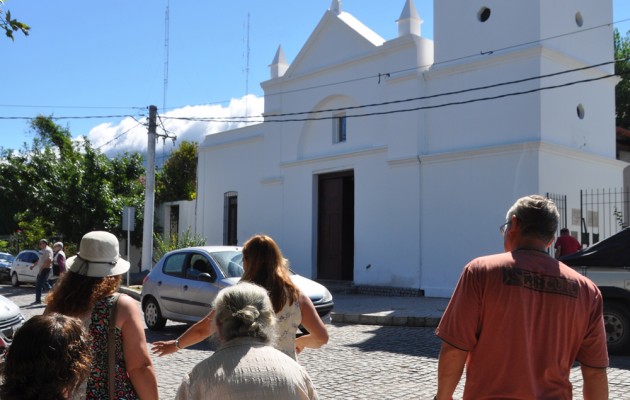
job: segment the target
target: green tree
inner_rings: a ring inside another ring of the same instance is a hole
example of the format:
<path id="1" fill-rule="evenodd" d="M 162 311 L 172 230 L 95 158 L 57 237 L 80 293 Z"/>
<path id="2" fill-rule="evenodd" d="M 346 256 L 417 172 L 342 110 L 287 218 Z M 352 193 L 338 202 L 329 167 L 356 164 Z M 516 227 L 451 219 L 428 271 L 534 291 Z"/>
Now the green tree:
<path id="1" fill-rule="evenodd" d="M 615 73 L 623 79 L 616 85 L 615 93 L 616 101 L 616 126 L 622 127 L 626 129 L 630 129 L 630 36 L 622 37 L 616 28 L 614 31 L 615 65 Z"/>
<path id="2" fill-rule="evenodd" d="M 30 125 L 35 134 L 32 145 L 17 151 L 3 149 L 0 153 L 0 206 L 0 233 L 8 234 L 22 228 L 25 246 L 32 247 L 40 237 L 58 238 L 70 243 L 78 243 L 83 235 L 92 230 L 107 230 L 121 237 L 122 232 L 121 219 L 124 206 L 136 207 L 137 227 L 142 225 L 144 197 L 144 185 L 142 179 L 144 174 L 143 159 L 138 153 L 120 155 L 112 160 L 93 147 L 88 140 L 73 142 L 69 130 L 55 124 L 50 117 L 37 116 Z M 142 229 L 135 229 L 131 240 L 135 244 L 141 243 Z"/>
<path id="3" fill-rule="evenodd" d="M 164 164 L 161 171 L 156 176 L 156 202 L 159 203 L 170 201 L 187 200 L 192 200 L 196 198 L 198 149 L 198 143 L 183 141 L 177 149 L 173 151 L 168 159 Z"/>
<path id="4" fill-rule="evenodd" d="M 16 19 L 12 18 L 10 11 L 1 9 L 5 2 L 5 0 L 0 0 L 0 29 L 4 30 L 6 36 L 13 40 L 14 40 L 14 32 L 22 32 L 26 36 L 28 36 L 30 29 L 30 27 L 24 23 L 21 22 Z"/>

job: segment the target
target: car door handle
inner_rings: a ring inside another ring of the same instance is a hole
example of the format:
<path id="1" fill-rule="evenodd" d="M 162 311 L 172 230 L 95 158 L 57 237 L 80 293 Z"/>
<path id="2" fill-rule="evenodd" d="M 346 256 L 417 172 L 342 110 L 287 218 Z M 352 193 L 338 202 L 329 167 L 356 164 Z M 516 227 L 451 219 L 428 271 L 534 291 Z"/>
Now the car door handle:
<path id="1" fill-rule="evenodd" d="M 163 285 L 162 284 L 162 281 L 158 281 L 157 284 L 159 286 Z"/>
<path id="2" fill-rule="evenodd" d="M 188 285 L 184 285 L 183 288 L 184 290 L 188 290 Z"/>

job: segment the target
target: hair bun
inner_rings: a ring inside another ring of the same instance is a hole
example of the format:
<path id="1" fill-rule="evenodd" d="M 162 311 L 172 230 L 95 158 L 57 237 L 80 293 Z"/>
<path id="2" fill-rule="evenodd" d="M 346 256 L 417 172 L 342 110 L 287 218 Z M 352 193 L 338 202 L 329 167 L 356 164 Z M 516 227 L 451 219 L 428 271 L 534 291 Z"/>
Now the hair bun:
<path id="1" fill-rule="evenodd" d="M 243 322 L 247 322 L 251 324 L 253 322 L 258 318 L 260 314 L 259 310 L 255 307 L 251 305 L 244 306 L 244 308 L 233 313 L 232 316 L 242 321 Z"/>

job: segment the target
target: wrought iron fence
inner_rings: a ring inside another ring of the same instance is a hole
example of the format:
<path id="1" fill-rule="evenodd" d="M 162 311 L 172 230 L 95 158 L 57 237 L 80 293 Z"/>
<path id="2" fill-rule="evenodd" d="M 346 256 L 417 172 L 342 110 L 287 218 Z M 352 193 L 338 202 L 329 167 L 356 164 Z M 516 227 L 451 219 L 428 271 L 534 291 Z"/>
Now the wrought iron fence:
<path id="1" fill-rule="evenodd" d="M 581 241 L 583 245 L 587 245 L 593 244 L 608 237 L 629 226 L 630 210 L 630 187 L 625 188 L 603 189 L 580 190 L 580 213 Z"/>

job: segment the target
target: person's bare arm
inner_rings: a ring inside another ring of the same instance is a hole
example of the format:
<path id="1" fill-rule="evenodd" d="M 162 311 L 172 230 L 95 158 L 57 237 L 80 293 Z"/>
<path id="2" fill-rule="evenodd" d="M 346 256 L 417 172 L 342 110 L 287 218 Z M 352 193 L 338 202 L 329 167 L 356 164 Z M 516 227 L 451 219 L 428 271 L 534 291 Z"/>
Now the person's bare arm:
<path id="1" fill-rule="evenodd" d="M 118 302 L 118 311 L 116 321 L 116 325 L 121 328 L 122 332 L 124 360 L 127 371 L 134 388 L 141 399 L 156 400 L 159 398 L 158 393 L 157 381 L 149 353 L 144 332 L 144 328 L 140 311 L 136 302 L 126 295 L 121 295 Z"/>
<path id="2" fill-rule="evenodd" d="M 607 372 L 605 368 L 594 368 L 583 365 L 581 365 L 581 370 L 583 378 L 583 398 L 586 400 L 604 400 L 608 399 L 608 387 Z"/>
<path id="3" fill-rule="evenodd" d="M 318 348 L 328 343 L 329 338 L 327 330 L 325 325 L 319 316 L 311 300 L 307 296 L 300 292 L 299 303 L 302 316 L 301 324 L 309 333 L 301 336 L 296 339 L 296 352 L 299 354 L 305 347 L 314 348 Z"/>
<path id="4" fill-rule="evenodd" d="M 178 338 L 179 341 L 178 345 L 180 349 L 194 345 L 211 336 L 214 332 L 211 322 L 216 312 L 213 310 L 201 320 L 193 325 Z M 167 341 L 159 341 L 152 343 L 152 353 L 159 356 L 162 356 L 174 353 L 179 349 L 176 346 L 176 340 L 171 340 Z"/>
<path id="5" fill-rule="evenodd" d="M 436 398 L 439 400 L 452 399 L 452 396 L 461 378 L 467 357 L 468 353 L 449 344 L 443 341 L 441 347 L 438 363 L 438 389 Z"/>

